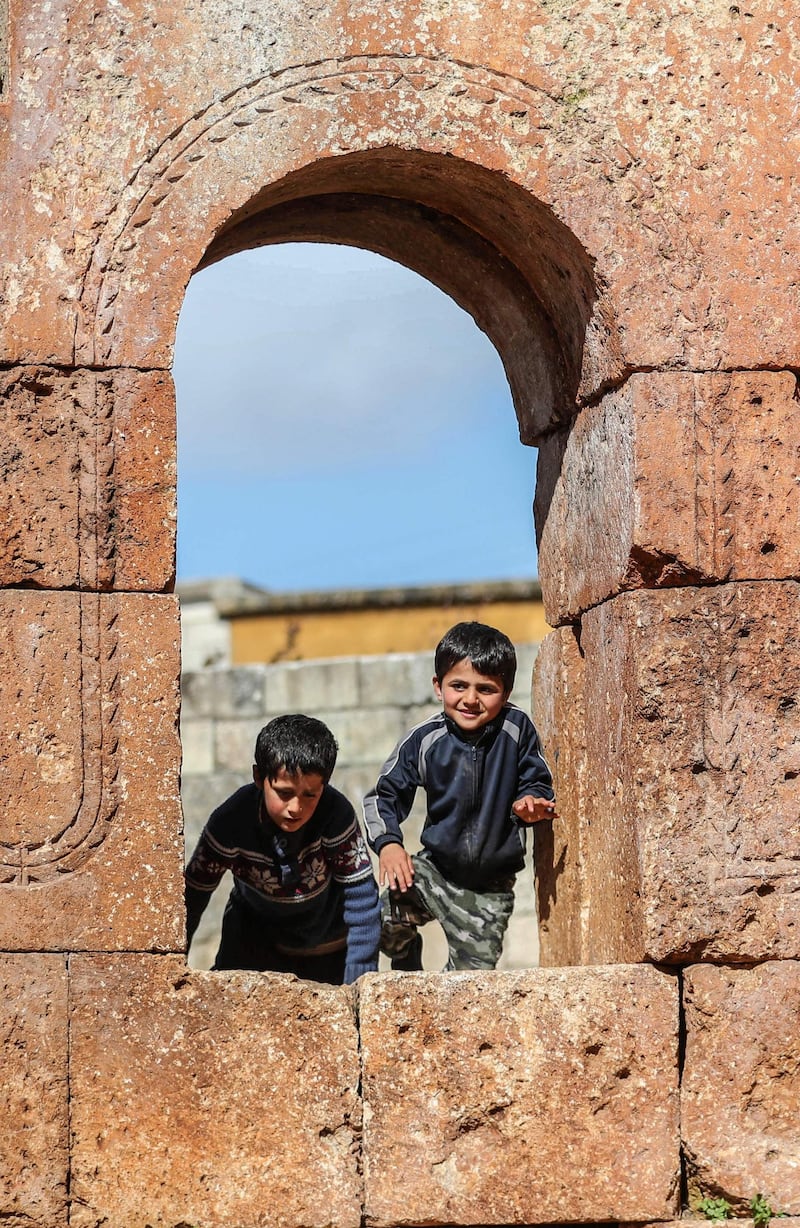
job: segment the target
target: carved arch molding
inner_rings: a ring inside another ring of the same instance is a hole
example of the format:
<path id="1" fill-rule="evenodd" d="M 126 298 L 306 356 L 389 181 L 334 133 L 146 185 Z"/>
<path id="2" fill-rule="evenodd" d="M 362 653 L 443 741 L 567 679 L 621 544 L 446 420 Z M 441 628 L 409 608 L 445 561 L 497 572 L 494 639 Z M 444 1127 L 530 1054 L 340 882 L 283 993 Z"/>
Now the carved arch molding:
<path id="1" fill-rule="evenodd" d="M 516 79 L 475 66 L 418 57 L 359 57 L 287 70 L 244 85 L 185 122 L 136 171 L 107 216 L 82 280 L 75 348 L 75 364 L 169 368 L 176 321 L 190 275 L 206 260 L 228 253 L 212 246 L 255 219 L 313 196 L 348 194 L 406 203 L 431 211 L 425 220 L 417 212 L 418 232 L 433 213 L 466 232 L 505 268 L 527 322 L 527 340 L 547 355 L 536 376 L 550 386 L 547 403 L 526 404 L 521 382 L 509 374 L 524 435 L 542 433 L 573 412 L 575 394 L 590 396 L 599 383 L 619 377 L 621 366 L 613 315 L 595 275 L 593 259 L 552 207 L 560 198 L 597 185 L 596 156 L 554 137 L 563 123 L 561 100 Z M 480 317 L 481 293 L 451 284 L 433 257 L 419 270 Z M 493 337 L 508 368 L 508 335 Z M 270 242 L 287 237 L 274 231 Z M 409 245 L 401 256 L 413 259 Z"/>

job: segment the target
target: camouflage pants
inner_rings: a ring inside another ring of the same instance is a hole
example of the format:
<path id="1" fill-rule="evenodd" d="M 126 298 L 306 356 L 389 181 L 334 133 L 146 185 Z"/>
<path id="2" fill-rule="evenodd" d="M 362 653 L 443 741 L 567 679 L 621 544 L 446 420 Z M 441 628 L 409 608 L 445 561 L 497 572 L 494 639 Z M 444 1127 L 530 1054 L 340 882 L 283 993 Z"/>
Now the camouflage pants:
<path id="1" fill-rule="evenodd" d="M 392 959 L 392 968 L 413 970 L 421 967 L 421 938 L 418 927 L 434 920 L 440 923 L 448 941 L 449 958 L 444 971 L 495 968 L 502 952 L 503 941 L 514 904 L 514 875 L 495 885 L 499 889 L 481 892 L 459 887 L 445 879 L 425 850 L 412 856 L 415 873 L 414 884 L 408 892 L 389 891 L 382 894 L 383 916 L 381 950 Z"/>

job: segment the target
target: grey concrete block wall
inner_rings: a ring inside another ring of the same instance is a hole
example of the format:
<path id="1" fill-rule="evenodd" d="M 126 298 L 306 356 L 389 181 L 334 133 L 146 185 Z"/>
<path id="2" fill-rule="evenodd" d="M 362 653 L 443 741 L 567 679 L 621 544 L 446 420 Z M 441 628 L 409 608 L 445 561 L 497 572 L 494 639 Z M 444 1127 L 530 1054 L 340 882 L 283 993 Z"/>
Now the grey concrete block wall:
<path id="1" fill-rule="evenodd" d="M 183 673 L 181 687 L 182 793 L 187 857 L 191 853 L 209 813 L 236 789 L 250 781 L 255 739 L 261 727 L 276 714 L 302 711 L 325 721 L 333 731 L 340 748 L 333 784 L 350 798 L 359 813 L 364 793 L 373 785 L 383 762 L 405 731 L 438 709 L 431 682 L 433 668 L 430 653 L 231 667 L 217 667 Z M 517 881 L 517 900 L 500 967 L 521 969 L 538 963 L 538 944 L 529 847 L 528 865 Z M 216 950 L 223 909 L 231 886 L 228 875 L 213 896 L 194 941 L 189 961 L 196 968 L 209 968 Z M 517 645 L 518 669 L 512 701 L 530 712 L 531 679 L 537 646 Z M 425 966 L 432 969 L 442 967 L 447 955 L 443 935 L 432 925 L 425 928 Z M 419 797 L 407 825 L 409 849 L 418 849 L 418 834 L 424 818 L 424 799 Z"/>

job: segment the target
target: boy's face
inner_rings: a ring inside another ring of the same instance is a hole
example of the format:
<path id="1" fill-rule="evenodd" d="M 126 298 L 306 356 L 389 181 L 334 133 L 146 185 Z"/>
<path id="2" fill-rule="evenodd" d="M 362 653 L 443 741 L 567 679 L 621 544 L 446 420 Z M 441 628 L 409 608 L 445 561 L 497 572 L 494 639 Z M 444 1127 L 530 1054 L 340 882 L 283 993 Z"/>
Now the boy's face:
<path id="1" fill-rule="evenodd" d="M 482 728 L 498 715 L 509 695 L 499 677 L 481 674 L 476 671 L 469 659 L 465 658 L 454 666 L 439 680 L 434 677 L 433 684 L 437 698 L 442 702 L 445 714 L 452 719 L 459 728 L 466 732 L 473 732 Z"/>
<path id="2" fill-rule="evenodd" d="M 272 780 L 262 780 L 255 765 L 253 771 L 254 782 L 263 792 L 265 806 L 270 819 L 282 830 L 291 832 L 299 830 L 309 821 L 315 812 L 325 786 L 324 778 L 316 773 L 291 775 L 282 767 Z"/>

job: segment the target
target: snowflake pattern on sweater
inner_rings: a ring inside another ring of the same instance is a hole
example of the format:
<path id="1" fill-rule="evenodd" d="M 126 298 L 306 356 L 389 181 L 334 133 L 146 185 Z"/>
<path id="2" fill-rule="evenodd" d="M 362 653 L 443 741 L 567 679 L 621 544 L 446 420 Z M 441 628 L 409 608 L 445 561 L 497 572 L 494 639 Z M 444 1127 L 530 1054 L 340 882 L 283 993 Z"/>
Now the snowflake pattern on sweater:
<path id="1" fill-rule="evenodd" d="M 262 845 L 258 847 L 224 844 L 219 837 L 219 830 L 226 825 L 225 817 L 216 811 L 207 825 L 186 870 L 186 882 L 201 891 L 213 891 L 227 870 L 242 882 L 267 895 L 289 902 L 304 902 L 324 891 L 332 877 L 342 884 L 363 879 L 373 873 L 366 844 L 353 814 L 343 831 L 314 836 L 310 830 L 316 816 L 295 834 L 295 841 L 274 836 L 267 828 L 256 832 L 252 843 Z M 296 864 L 298 880 L 286 882 L 281 866 Z"/>

